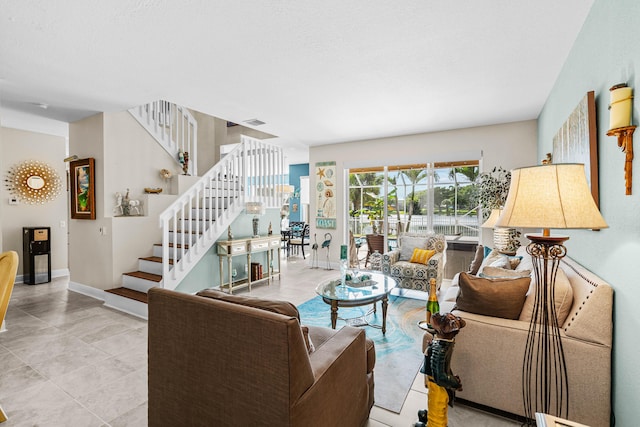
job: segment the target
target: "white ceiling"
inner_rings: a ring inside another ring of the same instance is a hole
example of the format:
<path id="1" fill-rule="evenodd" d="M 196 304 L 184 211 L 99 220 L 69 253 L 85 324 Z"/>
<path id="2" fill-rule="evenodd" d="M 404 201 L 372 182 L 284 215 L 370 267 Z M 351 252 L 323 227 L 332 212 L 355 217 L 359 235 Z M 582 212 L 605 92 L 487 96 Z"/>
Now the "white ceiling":
<path id="1" fill-rule="evenodd" d="M 594 0 L 437 0 L 268 0 L 109 0 L 1 0 L 0 7 L 0 114 L 4 124 L 34 115 L 67 123 L 101 111 L 121 111 L 156 99 L 165 99 L 236 123 L 256 118 L 267 123 L 255 129 L 279 136 L 293 164 L 314 145 L 536 119 Z M 35 105 L 41 103 L 49 105 L 46 110 Z"/>

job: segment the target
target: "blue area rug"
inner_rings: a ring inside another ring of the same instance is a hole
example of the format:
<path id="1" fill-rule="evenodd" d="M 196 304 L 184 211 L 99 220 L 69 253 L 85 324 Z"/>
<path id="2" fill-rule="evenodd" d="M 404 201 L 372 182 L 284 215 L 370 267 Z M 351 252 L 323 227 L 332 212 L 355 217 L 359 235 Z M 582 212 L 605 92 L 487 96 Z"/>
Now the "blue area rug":
<path id="1" fill-rule="evenodd" d="M 383 336 L 381 329 L 368 326 L 363 326 L 367 336 L 374 341 L 376 350 L 376 363 L 374 371 L 375 391 L 375 405 L 394 412 L 399 413 L 423 360 L 421 349 L 423 332 L 416 324 L 425 317 L 425 301 L 395 296 L 390 296 L 389 301 L 386 334 Z M 319 296 L 301 304 L 298 308 L 301 318 L 301 323 L 307 325 L 331 327 L 330 308 Z M 372 305 L 362 307 L 348 308 L 339 308 L 336 328 L 339 329 L 348 323 L 343 319 L 355 318 L 364 315 L 370 311 Z M 382 326 L 382 316 L 381 303 L 377 303 L 377 312 L 366 316 L 367 322 L 376 325 Z"/>

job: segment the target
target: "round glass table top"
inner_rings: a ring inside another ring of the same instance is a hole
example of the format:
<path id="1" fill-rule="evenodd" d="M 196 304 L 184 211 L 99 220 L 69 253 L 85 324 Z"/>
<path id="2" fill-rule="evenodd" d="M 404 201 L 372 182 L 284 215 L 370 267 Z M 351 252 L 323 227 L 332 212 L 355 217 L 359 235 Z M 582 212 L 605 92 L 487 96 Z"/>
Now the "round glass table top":
<path id="1" fill-rule="evenodd" d="M 343 286 L 340 276 L 320 282 L 316 288 L 316 293 L 325 299 L 341 301 L 350 301 L 354 302 L 375 299 L 389 293 L 397 284 L 394 279 L 376 271 L 354 270 L 349 270 L 347 274 L 347 280 Z"/>

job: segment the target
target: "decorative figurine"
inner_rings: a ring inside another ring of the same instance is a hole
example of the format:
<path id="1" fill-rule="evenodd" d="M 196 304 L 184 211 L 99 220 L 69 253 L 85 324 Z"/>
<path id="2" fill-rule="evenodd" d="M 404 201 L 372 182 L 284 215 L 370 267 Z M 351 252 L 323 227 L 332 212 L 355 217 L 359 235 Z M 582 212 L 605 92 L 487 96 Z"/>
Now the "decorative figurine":
<path id="1" fill-rule="evenodd" d="M 312 246 L 312 263 L 311 268 L 319 268 L 318 261 L 318 245 L 316 235 L 314 232 L 314 242 Z"/>
<path id="2" fill-rule="evenodd" d="M 268 234 L 270 237 L 273 233 L 272 227 L 272 223 L 270 221 L 268 228 Z"/>
<path id="3" fill-rule="evenodd" d="M 231 226 L 228 226 L 228 239 L 229 241 L 233 240 L 233 235 L 231 230 Z"/>
<path id="4" fill-rule="evenodd" d="M 327 232 L 324 236 L 324 240 L 321 246 L 322 248 L 326 248 L 327 250 L 326 254 L 327 266 L 326 270 L 331 270 L 331 266 L 329 258 L 330 248 L 330 244 L 332 239 L 332 235 L 331 234 Z"/>
<path id="5" fill-rule="evenodd" d="M 462 318 L 451 313 L 442 314 L 436 313 L 431 316 L 431 324 L 435 332 L 435 336 L 429 344 L 425 353 L 425 357 L 421 372 L 428 376 L 428 410 L 417 411 L 419 420 L 413 427 L 446 427 L 448 420 L 448 410 L 447 405 L 453 406 L 453 401 L 456 389 L 462 391 L 462 385 L 459 377 L 452 374 L 450 364 L 455 342 L 455 336 L 467 324 Z"/>

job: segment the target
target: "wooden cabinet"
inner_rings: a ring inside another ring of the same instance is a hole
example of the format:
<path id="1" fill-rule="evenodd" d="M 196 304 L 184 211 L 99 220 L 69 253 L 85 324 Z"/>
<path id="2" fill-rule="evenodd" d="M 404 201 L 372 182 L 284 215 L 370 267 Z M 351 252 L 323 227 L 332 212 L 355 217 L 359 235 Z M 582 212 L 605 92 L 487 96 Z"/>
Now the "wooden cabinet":
<path id="1" fill-rule="evenodd" d="M 217 254 L 219 258 L 220 280 L 220 290 L 228 289 L 229 293 L 232 293 L 234 289 L 248 287 L 250 292 L 253 283 L 265 281 L 269 284 L 275 276 L 280 276 L 280 259 L 281 253 L 280 236 L 251 237 L 240 239 L 217 241 Z M 232 260 L 234 256 L 246 256 L 246 264 L 249 269 L 252 263 L 252 254 L 262 253 L 266 252 L 267 258 L 266 265 L 262 265 L 263 277 L 252 281 L 251 270 L 247 271 L 247 277 L 239 280 L 235 280 L 232 273 L 233 269 L 232 264 Z M 277 259 L 277 269 L 273 268 Z M 227 266 L 225 270 L 225 258 Z"/>

